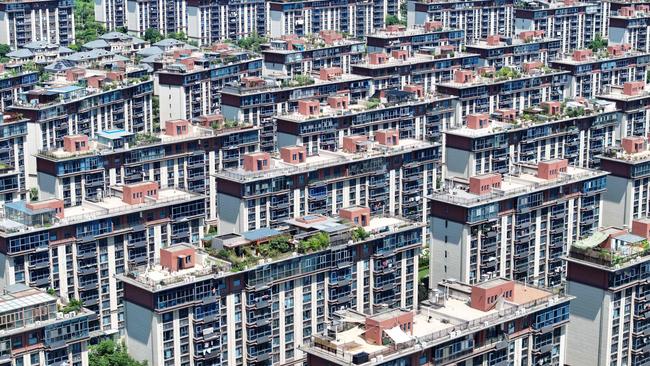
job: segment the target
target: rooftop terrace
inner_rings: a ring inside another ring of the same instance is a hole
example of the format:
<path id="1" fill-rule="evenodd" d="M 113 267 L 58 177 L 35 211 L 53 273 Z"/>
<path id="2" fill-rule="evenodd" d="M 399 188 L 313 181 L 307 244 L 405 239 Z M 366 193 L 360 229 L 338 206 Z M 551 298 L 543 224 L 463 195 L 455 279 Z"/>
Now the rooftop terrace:
<path id="1" fill-rule="evenodd" d="M 560 173 L 555 178 L 549 179 L 545 179 L 540 177 L 536 166 L 524 164 L 517 164 L 517 169 L 518 173 L 504 175 L 500 183 L 500 187 L 494 187 L 487 193 L 479 194 L 470 192 L 470 181 L 463 178 L 452 178 L 447 180 L 442 190 L 435 192 L 430 198 L 437 201 L 464 206 L 477 206 L 551 188 L 581 181 L 587 179 L 606 176 L 609 173 L 601 171 L 570 166 L 566 167 L 566 172 Z"/>
<path id="2" fill-rule="evenodd" d="M 123 193 L 125 186 L 112 186 L 105 192 L 105 196 L 95 201 L 83 201 L 81 205 L 64 208 L 60 201 L 60 212 L 56 212 L 52 206 L 47 206 L 41 209 L 30 208 L 30 203 L 19 201 L 5 204 L 3 211 L 0 215 L 0 232 L 6 235 L 20 234 L 37 230 L 47 229 L 106 218 L 180 203 L 203 198 L 202 195 L 178 189 L 166 188 L 157 190 L 157 197 L 145 195 L 142 203 L 127 203 L 123 198 Z M 112 230 L 118 230 L 115 226 Z"/>
<path id="3" fill-rule="evenodd" d="M 576 242 L 572 245 L 567 260 L 578 262 L 602 269 L 609 270 L 615 270 L 638 263 L 641 260 L 650 260 L 650 245 L 647 238 L 649 232 L 650 220 L 646 219 L 638 219 L 633 222 L 631 229 L 612 227 L 602 228 L 591 235 Z"/>
<path id="4" fill-rule="evenodd" d="M 453 340 L 472 335 L 477 332 L 527 315 L 561 302 L 568 301 L 569 297 L 556 294 L 544 289 L 507 281 L 494 286 L 511 286 L 513 296 L 509 299 L 500 299 L 495 308 L 485 311 L 473 306 L 473 287 L 455 282 L 443 282 L 435 292 L 435 298 L 426 301 L 415 311 L 402 310 L 396 309 L 373 315 L 367 315 L 351 310 L 342 310 L 335 313 L 333 323 L 328 329 L 327 333 L 314 336 L 312 342 L 305 347 L 306 352 L 340 365 L 353 363 L 359 365 L 370 365 L 383 363 Z M 473 349 L 480 349 L 484 347 L 492 346 L 506 339 L 498 336 L 494 338 L 484 340 L 485 344 L 474 344 Z M 383 342 L 379 343 L 373 340 L 377 327 Z M 359 355 L 364 353 L 368 356 L 360 360 Z M 410 323 L 410 326 L 401 327 L 401 323 Z"/>
<path id="5" fill-rule="evenodd" d="M 342 150 L 334 152 L 322 150 L 317 154 L 307 156 L 304 162 L 298 163 L 287 163 L 276 157 L 271 159 L 270 164 L 270 169 L 266 170 L 249 171 L 243 168 L 233 169 L 228 169 L 218 172 L 216 176 L 223 179 L 235 181 L 242 183 L 263 179 L 267 179 L 282 176 L 287 176 L 299 173 L 342 164 L 383 156 L 390 156 L 415 150 L 435 146 L 431 143 L 414 139 L 400 139 L 399 145 L 387 146 L 371 141 L 365 143 L 366 148 L 362 151 L 355 153 L 346 152 Z"/>

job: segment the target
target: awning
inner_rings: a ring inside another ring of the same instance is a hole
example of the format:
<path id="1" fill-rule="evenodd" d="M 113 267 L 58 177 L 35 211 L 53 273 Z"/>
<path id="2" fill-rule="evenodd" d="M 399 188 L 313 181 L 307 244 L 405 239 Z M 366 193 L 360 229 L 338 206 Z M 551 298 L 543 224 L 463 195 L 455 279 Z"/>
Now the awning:
<path id="1" fill-rule="evenodd" d="M 413 338 L 407 334 L 398 326 L 390 329 L 385 329 L 384 332 L 392 339 L 395 344 L 399 344 L 408 342 Z"/>

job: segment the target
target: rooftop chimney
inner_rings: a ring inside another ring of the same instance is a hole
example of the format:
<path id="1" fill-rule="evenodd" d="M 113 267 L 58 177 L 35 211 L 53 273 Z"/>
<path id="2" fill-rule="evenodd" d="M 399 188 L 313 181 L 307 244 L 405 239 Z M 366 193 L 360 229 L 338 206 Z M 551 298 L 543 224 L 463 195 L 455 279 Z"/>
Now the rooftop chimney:
<path id="1" fill-rule="evenodd" d="M 133 184 L 123 185 L 123 192 L 122 201 L 130 205 L 144 203 L 146 196 L 157 200 L 159 187 L 157 182 L 147 181 Z"/>
<path id="2" fill-rule="evenodd" d="M 573 53 L 573 60 L 576 61 L 586 61 L 586 60 L 593 55 L 592 51 L 588 49 L 583 49 L 585 50 L 575 50 Z"/>
<path id="3" fill-rule="evenodd" d="M 338 214 L 341 218 L 348 220 L 356 226 L 366 227 L 370 222 L 370 209 L 367 207 L 355 206 L 353 207 L 343 208 L 339 209 Z"/>
<path id="4" fill-rule="evenodd" d="M 389 56 L 384 53 L 370 53 L 369 55 L 368 53 L 369 60 L 369 64 L 376 65 L 385 64 L 388 60 Z"/>
<path id="5" fill-rule="evenodd" d="M 546 101 L 541 103 L 541 106 L 545 111 L 548 115 L 557 115 L 561 114 L 561 103 L 557 101 Z"/>
<path id="6" fill-rule="evenodd" d="M 165 135 L 170 136 L 179 136 L 188 135 L 190 131 L 190 121 L 183 119 L 178 119 L 174 120 L 169 120 L 165 122 Z"/>
<path id="7" fill-rule="evenodd" d="M 424 24 L 424 28 L 426 32 L 429 32 L 441 30 L 443 29 L 443 23 L 439 21 L 432 21 L 428 22 L 425 22 Z"/>
<path id="8" fill-rule="evenodd" d="M 632 96 L 641 94 L 641 93 L 644 89 L 645 83 L 642 81 L 633 81 L 631 82 L 625 82 L 623 86 L 623 93 L 626 95 Z"/>
<path id="9" fill-rule="evenodd" d="M 538 163 L 537 170 L 537 176 L 542 179 L 551 180 L 555 179 L 562 173 L 566 173 L 568 166 L 568 159 L 554 159 L 556 160 L 543 161 Z"/>
<path id="10" fill-rule="evenodd" d="M 196 252 L 194 248 L 188 245 L 180 244 L 169 247 L 160 249 L 160 265 L 164 268 L 171 272 L 192 268 L 194 267 L 196 259 Z"/>
<path id="11" fill-rule="evenodd" d="M 68 135 L 64 137 L 64 151 L 69 152 L 89 151 L 89 141 L 87 136 L 83 135 Z"/>
<path id="12" fill-rule="evenodd" d="M 471 81 L 473 77 L 473 73 L 469 70 L 458 69 L 454 71 L 454 82 L 462 84 L 467 83 Z"/>
<path id="13" fill-rule="evenodd" d="M 643 237 L 647 239 L 650 239 L 650 219 L 634 219 L 632 222 L 632 233 L 639 236 Z"/>
<path id="14" fill-rule="evenodd" d="M 367 136 L 358 135 L 356 136 L 344 136 L 343 139 L 343 150 L 350 153 L 355 153 L 361 151 L 361 149 L 360 144 L 367 141 L 368 140 Z"/>
<path id="15" fill-rule="evenodd" d="M 306 116 L 315 116 L 319 115 L 320 111 L 320 103 L 316 100 L 299 100 L 298 103 L 298 111 L 301 115 Z"/>
<path id="16" fill-rule="evenodd" d="M 483 114 L 471 114 L 467 116 L 467 127 L 470 129 L 480 129 L 489 127 L 490 123 L 489 121 L 489 117 L 487 114 L 481 113 Z"/>
<path id="17" fill-rule="evenodd" d="M 386 130 L 380 130 L 375 132 L 375 141 L 382 145 L 387 146 L 399 146 L 399 131 L 392 129 Z"/>
<path id="18" fill-rule="evenodd" d="M 404 61 L 408 58 L 408 52 L 405 50 L 393 50 L 391 53 L 392 57 L 395 59 L 396 59 Z"/>
<path id="19" fill-rule="evenodd" d="M 343 109 L 343 110 L 348 108 L 349 100 L 349 99 L 348 95 L 332 95 L 334 96 L 329 96 L 327 100 L 329 106 L 333 109 L 339 110 Z"/>
<path id="20" fill-rule="evenodd" d="M 324 68 L 320 69 L 319 76 L 320 79 L 325 81 L 329 81 L 342 76 L 343 72 L 341 68 L 339 67 L 327 67 L 329 68 Z"/>
<path id="21" fill-rule="evenodd" d="M 500 298 L 511 301 L 514 297 L 515 285 L 513 281 L 494 281 L 493 286 L 489 281 L 482 284 L 472 286 L 470 306 L 475 309 L 486 312 L 495 309 L 496 306 Z"/>
<path id="22" fill-rule="evenodd" d="M 285 163 L 294 164 L 302 163 L 306 161 L 306 148 L 303 146 L 290 146 L 288 147 L 284 147 L 280 148 L 280 155 L 282 159 Z"/>
<path id="23" fill-rule="evenodd" d="M 500 43 L 500 36 L 498 35 L 489 35 L 486 40 L 488 45 L 493 46 L 499 45 Z"/>
<path id="24" fill-rule="evenodd" d="M 244 170 L 249 171 L 261 171 L 270 169 L 270 154 L 266 152 L 258 152 L 256 153 L 251 153 L 244 155 Z"/>
<path id="25" fill-rule="evenodd" d="M 475 176 L 469 178 L 469 192 L 473 194 L 480 195 L 487 194 L 491 192 L 492 188 L 501 188 L 502 178 L 499 173 L 489 173 L 491 174 L 486 174 Z"/>
<path id="26" fill-rule="evenodd" d="M 645 150 L 645 139 L 640 136 L 630 136 L 621 138 L 621 145 L 626 153 L 631 154 L 637 153 Z"/>

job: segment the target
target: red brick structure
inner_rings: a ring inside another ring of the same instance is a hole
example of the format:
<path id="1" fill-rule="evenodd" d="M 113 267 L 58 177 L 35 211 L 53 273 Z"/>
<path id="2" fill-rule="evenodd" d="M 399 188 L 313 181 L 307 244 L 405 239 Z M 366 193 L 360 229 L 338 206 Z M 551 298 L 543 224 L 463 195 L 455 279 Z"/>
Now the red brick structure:
<path id="1" fill-rule="evenodd" d="M 543 161 L 538 163 L 537 170 L 537 176 L 540 178 L 550 180 L 556 179 L 561 173 L 566 173 L 568 166 L 568 159 L 554 159 L 556 160 Z"/>
<path id="2" fill-rule="evenodd" d="M 469 178 L 469 192 L 475 194 L 480 195 L 487 194 L 491 192 L 492 188 L 501 188 L 502 178 L 499 173 L 490 173 L 492 174 L 487 174 L 475 176 Z"/>
<path id="3" fill-rule="evenodd" d="M 255 171 L 270 170 L 270 154 L 266 152 L 259 152 L 257 153 L 252 153 L 244 155 L 244 170 L 249 171 Z"/>
<path id="4" fill-rule="evenodd" d="M 185 269 L 193 268 L 196 260 L 196 252 L 194 248 L 186 245 L 181 244 L 170 247 L 160 249 L 160 263 L 162 267 L 172 272 Z"/>
<path id="5" fill-rule="evenodd" d="M 306 153 L 306 148 L 303 146 L 291 146 L 289 147 L 284 147 L 280 148 L 280 155 L 282 159 L 285 163 L 294 164 L 302 163 L 306 161 L 307 154 Z"/>
<path id="6" fill-rule="evenodd" d="M 156 199 L 158 198 L 158 192 L 159 188 L 157 182 L 143 182 L 139 183 L 126 185 L 123 188 L 123 195 L 122 199 L 124 203 L 131 204 L 140 204 L 145 202 L 145 197 L 150 197 Z"/>
<path id="7" fill-rule="evenodd" d="M 370 209 L 367 207 L 353 206 L 355 207 L 343 208 L 339 209 L 338 214 L 342 218 L 348 220 L 357 226 L 361 226 L 363 227 L 368 225 L 370 221 Z"/>
<path id="8" fill-rule="evenodd" d="M 69 152 L 89 151 L 89 141 L 87 136 L 83 135 L 68 135 L 64 137 L 64 151 Z"/>

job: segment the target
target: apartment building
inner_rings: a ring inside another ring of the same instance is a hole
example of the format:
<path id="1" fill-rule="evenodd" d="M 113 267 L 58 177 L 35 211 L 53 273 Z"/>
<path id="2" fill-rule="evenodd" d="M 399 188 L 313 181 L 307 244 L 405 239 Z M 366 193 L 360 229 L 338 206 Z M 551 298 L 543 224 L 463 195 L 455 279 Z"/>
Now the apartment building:
<path id="1" fill-rule="evenodd" d="M 390 25 L 371 34 L 366 37 L 366 42 L 369 53 L 385 53 L 390 54 L 394 51 L 403 50 L 407 51 L 409 56 L 413 56 L 416 53 L 431 47 L 448 46 L 448 45 L 455 46 L 455 49 L 461 49 L 465 38 L 463 30 L 457 29 L 444 28 L 440 22 L 426 22 L 423 26 L 419 26 L 407 29 L 406 27 L 397 25 Z"/>
<path id="2" fill-rule="evenodd" d="M 184 189 L 207 196 L 205 218 L 211 222 L 217 220 L 216 199 L 216 179 L 213 174 L 221 169 L 243 167 L 243 155 L 259 150 L 259 129 L 249 126 L 225 127 L 222 116 L 213 115 L 199 117 L 193 124 L 185 120 L 166 121 L 164 133 L 150 135 L 145 139 L 138 139 L 134 134 L 115 130 L 98 133 L 98 139 L 89 140 L 86 135 L 64 136 L 64 147 L 40 152 L 36 157 L 38 180 L 41 197 L 62 199 L 65 207 L 80 205 L 83 201 L 99 199 L 114 184 L 134 184 L 144 182 L 156 182 L 162 188 Z"/>
<path id="3" fill-rule="evenodd" d="M 129 33 L 139 37 L 143 37 L 147 29 L 154 29 L 165 35 L 172 33 L 181 32 L 187 35 L 188 31 L 187 0 L 126 0 L 126 5 L 125 12 L 126 26 Z"/>
<path id="4" fill-rule="evenodd" d="M 520 113 L 527 109 L 548 101 L 562 101 L 568 96 L 569 88 L 569 72 L 548 68 L 538 62 L 530 62 L 522 65 L 523 72 L 519 72 L 515 68 L 503 67 L 497 72 L 494 67 L 482 67 L 475 70 L 453 70 L 453 79 L 436 85 L 436 92 L 456 97 L 453 101 L 455 120 L 453 126 L 464 126 L 466 117 L 470 114 L 484 113 L 492 114 L 500 110 L 514 110 L 515 114 Z"/>
<path id="5" fill-rule="evenodd" d="M 469 44 L 492 35 L 501 35 L 509 38 L 513 35 L 515 15 L 513 0 L 410 0 L 407 4 L 407 23 L 409 28 L 419 25 L 423 25 L 427 22 L 440 22 L 444 28 L 459 29 L 465 31 L 465 43 Z"/>
<path id="6" fill-rule="evenodd" d="M 650 132 L 650 116 L 645 108 L 650 102 L 650 94 L 647 90 L 645 81 L 639 81 L 637 82 L 627 82 L 620 85 L 609 85 L 606 93 L 599 95 L 598 99 L 610 102 L 615 103 L 618 111 L 619 129 L 617 132 L 617 139 L 628 136 L 647 136 Z"/>
<path id="7" fill-rule="evenodd" d="M 221 92 L 225 85 L 237 82 L 242 78 L 251 77 L 260 77 L 262 69 L 262 59 L 257 55 L 223 44 L 213 46 L 213 50 L 197 51 L 176 51 L 172 54 L 164 54 L 159 61 L 165 66 L 156 71 L 157 87 L 160 103 L 160 115 L 162 120 L 185 119 L 191 119 L 203 115 L 218 113 L 221 106 Z"/>
<path id="8" fill-rule="evenodd" d="M 384 16 L 383 6 L 379 6 L 382 16 L 375 19 L 376 4 L 383 1 L 362 0 L 270 0 L 268 4 L 268 33 L 273 37 L 279 37 L 293 34 L 301 37 L 311 34 L 317 34 L 322 31 L 334 31 L 349 34 L 356 38 L 363 37 L 373 32 L 384 24 Z"/>
<path id="9" fill-rule="evenodd" d="M 114 276 L 137 266 L 152 263 L 157 258 L 159 249 L 179 242 L 198 243 L 202 237 L 204 228 L 205 196 L 173 188 L 160 189 L 156 182 L 143 182 L 136 184 L 113 186 L 97 199 L 84 201 L 79 205 L 65 208 L 63 200 L 51 199 L 36 201 L 16 201 L 3 204 L 3 219 L 0 225 L 0 258 L 5 265 L 0 273 L 0 280 L 3 286 L 22 283 L 26 285 L 43 289 L 53 289 L 64 299 L 79 299 L 83 305 L 97 314 L 98 329 L 111 335 L 124 327 L 122 296 L 122 283 L 116 280 Z"/>
<path id="10" fill-rule="evenodd" d="M 73 0 L 27 0 L 11 1 L 5 0 L 0 3 L 0 44 L 6 44 L 15 49 L 31 42 L 39 41 L 66 46 L 74 43 L 75 38 Z"/>
<path id="11" fill-rule="evenodd" d="M 0 202 L 10 202 L 14 200 L 25 199 L 27 194 L 25 160 L 25 146 L 28 142 L 27 135 L 27 120 L 18 115 L 9 113 L 0 114 Z"/>
<path id="12" fill-rule="evenodd" d="M 589 235 L 602 224 L 601 197 L 605 190 L 606 172 L 569 166 L 567 159 L 540 161 L 537 165 L 519 164 L 513 174 L 490 173 L 464 178 L 451 178 L 444 184 L 444 188 L 434 193 L 429 199 L 432 203 L 430 224 L 431 240 L 431 285 L 445 278 L 454 278 L 470 283 L 477 283 L 486 278 L 505 277 L 519 281 L 547 286 L 559 286 L 565 278 L 566 268 L 563 258 L 573 243 L 583 237 Z"/>
<path id="13" fill-rule="evenodd" d="M 309 343 L 313 335 L 324 331 L 328 320 L 342 307 L 372 313 L 387 308 L 413 309 L 417 296 L 418 255 L 422 244 L 421 224 L 394 217 L 370 217 L 368 208 L 352 207 L 339 210 L 340 217 L 330 218 L 318 215 L 310 215 L 288 221 L 286 231 L 267 229 L 217 236 L 209 254 L 187 245 L 179 245 L 161 249 L 160 264 L 123 275 L 127 325 L 126 336 L 127 346 L 134 357 L 158 365 L 180 365 L 184 364 L 261 365 L 300 363 L 304 361 L 303 346 Z M 259 250 L 277 243 L 283 250 L 263 255 Z M 319 247 L 309 248 L 306 243 L 320 242 Z M 344 220 L 357 221 L 359 228 Z"/>
<path id="14" fill-rule="evenodd" d="M 369 206 L 372 215 L 395 215 L 422 222 L 427 218 L 426 203 L 423 197 L 435 189 L 441 176 L 440 159 L 441 145 L 410 139 L 400 139 L 397 130 L 383 130 L 375 132 L 374 141 L 363 135 L 342 137 L 343 149 L 335 152 L 321 150 L 316 154 L 308 153 L 305 146 L 289 146 L 280 148 L 280 159 L 271 157 L 268 153 L 252 154 L 244 157 L 244 167 L 239 169 L 229 169 L 217 173 L 217 207 L 219 211 L 219 231 L 223 233 L 238 232 L 278 226 L 287 219 L 313 214 L 335 215 L 339 208 L 355 205 Z"/>
<path id="15" fill-rule="evenodd" d="M 567 353 L 567 325 L 569 318 L 571 296 L 555 294 L 549 290 L 498 278 L 473 285 L 452 281 L 441 282 L 434 290 L 434 296 L 420 304 L 417 311 L 401 309 L 374 314 L 361 313 L 352 309 L 339 310 L 328 329 L 314 336 L 313 340 L 305 349 L 309 365 L 417 365 L 505 365 L 509 364 L 525 366 L 542 365 L 564 365 Z M 355 344 L 354 348 L 348 348 L 349 343 Z"/>
<path id="16" fill-rule="evenodd" d="M 529 31 L 543 31 L 546 36 L 553 38 L 559 38 L 561 42 L 561 52 L 565 54 L 588 47 L 592 41 L 599 36 L 606 40 L 608 36 L 609 1 L 593 2 L 578 2 L 574 0 L 539 2 L 527 0 L 520 3 L 514 8 L 514 35 Z"/>
<path id="17" fill-rule="evenodd" d="M 370 97 L 371 82 L 370 78 L 352 74 L 343 74 L 339 67 L 320 69 L 318 76 L 314 78 L 308 75 L 300 79 L 294 78 L 289 80 L 285 77 L 279 78 L 267 77 L 263 78 L 255 77 L 242 78 L 240 82 L 224 87 L 221 93 L 222 113 L 226 119 L 237 121 L 246 124 L 252 124 L 261 128 L 261 150 L 270 152 L 276 148 L 276 131 L 274 119 L 278 114 L 287 113 L 298 109 L 299 100 L 313 99 L 324 103 L 329 96 L 344 93 L 348 94 L 350 104 Z"/>
<path id="18" fill-rule="evenodd" d="M 366 46 L 364 42 L 349 38 L 344 38 L 341 34 L 334 31 L 321 31 L 317 37 L 299 37 L 295 35 L 287 35 L 277 39 L 271 39 L 269 43 L 263 46 L 262 54 L 264 62 L 263 71 L 265 75 L 274 74 L 281 74 L 293 77 L 303 74 L 310 74 L 314 72 L 318 72 L 322 69 L 334 67 L 340 67 L 343 73 L 351 73 L 351 65 L 363 62 Z"/>
<path id="19" fill-rule="evenodd" d="M 126 27 L 127 23 L 126 12 L 126 0 L 97 0 L 94 4 L 94 17 L 95 21 L 101 24 L 107 31 L 115 31 L 119 28 Z"/>
<path id="20" fill-rule="evenodd" d="M 650 54 L 633 50 L 627 45 L 615 45 L 607 47 L 607 51 L 602 50 L 595 53 L 591 49 L 575 50 L 570 58 L 557 59 L 551 62 L 551 67 L 570 72 L 570 86 L 569 90 L 572 97 L 581 97 L 592 99 L 598 95 L 606 93 L 608 85 L 620 85 L 629 81 L 645 81 L 650 61 Z"/>
<path id="21" fill-rule="evenodd" d="M 309 154 L 317 154 L 320 150 L 335 151 L 342 149 L 344 137 L 358 135 L 375 136 L 378 131 L 388 129 L 398 131 L 398 138 L 424 140 L 432 142 L 442 143 L 443 139 L 442 133 L 453 118 L 451 103 L 452 97 L 441 95 L 425 95 L 421 86 L 410 85 L 403 90 L 386 90 L 378 100 L 360 101 L 350 105 L 346 95 L 328 97 L 327 105 L 312 109 L 304 108 L 296 112 L 279 115 L 276 119 L 278 142 L 279 147 L 298 145 L 304 146 Z"/>
<path id="22" fill-rule="evenodd" d="M 35 156 L 39 151 L 63 147 L 64 136 L 78 134 L 94 137 L 100 131 L 116 129 L 143 133 L 153 131 L 152 97 L 153 93 L 153 83 L 147 70 L 141 66 L 129 67 L 123 70 L 111 71 L 72 68 L 54 76 L 53 80 L 47 85 L 20 94 L 18 100 L 7 110 L 21 115 L 28 119 L 28 133 L 34 137 L 26 147 L 25 156 L 27 175 L 27 186 L 36 187 L 36 167 Z"/>
<path id="23" fill-rule="evenodd" d="M 646 365 L 650 357 L 650 350 L 647 303 L 650 299 L 650 289 L 648 285 L 648 268 L 650 260 L 647 244 L 650 236 L 650 223 L 647 219 L 633 220 L 631 228 L 607 227 L 595 232 L 589 237 L 575 243 L 566 259 L 568 264 L 567 285 L 567 293 L 573 297 L 570 314 L 571 321 L 567 327 L 567 364 L 612 365 L 630 365 L 637 366 Z"/>
<path id="24" fill-rule="evenodd" d="M 647 145 L 647 138 L 643 136 L 630 136 L 621 138 L 620 147 L 609 149 L 604 155 L 600 157 L 602 169 L 612 172 L 608 178 L 608 187 L 609 191 L 604 194 L 604 208 L 613 214 L 604 218 L 604 224 L 610 226 L 630 226 L 633 220 L 648 217 L 650 213 L 648 206 L 649 195 L 648 191 L 650 175 L 647 171 L 650 166 L 650 156 Z"/>
<path id="25" fill-rule="evenodd" d="M 609 26 L 609 36 L 608 43 L 611 45 L 629 45 L 634 49 L 643 52 L 650 52 L 650 30 L 650 6 L 645 4 L 630 4 L 627 6 L 621 7 L 617 12 L 610 15 Z"/>
<path id="26" fill-rule="evenodd" d="M 93 334 L 92 320 L 95 314 L 83 308 L 72 308 L 58 301 L 57 298 L 41 290 L 28 287 L 22 284 L 15 284 L 3 288 L 0 300 L 0 343 L 2 347 L 0 354 L 0 365 L 6 366 L 19 365 L 58 365 L 85 366 L 89 365 L 88 354 L 89 340 Z"/>
<path id="27" fill-rule="evenodd" d="M 267 34 L 267 20 L 268 16 L 266 0 L 225 0 L 219 1 L 197 0 L 186 0 L 188 25 L 187 30 L 188 39 L 196 41 L 201 46 L 207 45 L 227 39 L 235 40 L 255 34 L 262 35 Z"/>
<path id="28" fill-rule="evenodd" d="M 521 32 L 517 37 L 509 38 L 502 37 L 497 35 L 489 36 L 484 40 L 480 40 L 470 45 L 466 45 L 466 52 L 471 53 L 478 54 L 480 59 L 480 65 L 485 66 L 499 68 L 506 66 L 511 67 L 518 67 L 530 62 L 538 62 L 546 66 L 549 62 L 559 58 L 561 46 L 561 43 L 559 39 L 548 38 L 544 37 L 543 32 L 528 31 L 530 32 Z"/>
<path id="29" fill-rule="evenodd" d="M 26 69 L 23 63 L 8 63 L 4 64 L 0 64 L 0 112 L 4 111 L 10 106 L 11 106 L 21 93 L 26 92 L 34 88 L 38 81 L 38 72 L 36 71 Z"/>
<path id="30" fill-rule="evenodd" d="M 372 78 L 371 95 L 384 90 L 394 88 L 401 89 L 407 85 L 412 84 L 422 85 L 425 93 L 434 93 L 438 84 L 444 83 L 452 80 L 456 69 L 471 69 L 477 66 L 479 62 L 478 55 L 461 52 L 451 45 L 437 47 L 431 50 L 431 54 L 418 53 L 413 56 L 409 56 L 407 50 L 393 50 L 391 54 L 379 53 L 369 53 L 366 62 L 357 64 L 352 66 L 352 73 Z"/>
<path id="31" fill-rule="evenodd" d="M 570 165 L 585 168 L 600 168 L 600 155 L 616 145 L 619 122 L 617 111 L 613 103 L 593 103 L 585 101 L 567 101 L 562 103 L 558 102 L 546 102 L 541 105 L 525 110 L 523 115 L 517 116 L 514 110 L 497 110 L 494 115 L 482 114 L 471 114 L 467 116 L 467 126 L 448 129 L 444 132 L 445 138 L 446 173 L 450 176 L 468 177 L 495 172 L 503 174 L 514 171 L 517 163 L 533 163 L 553 159 L 567 159 Z"/>

